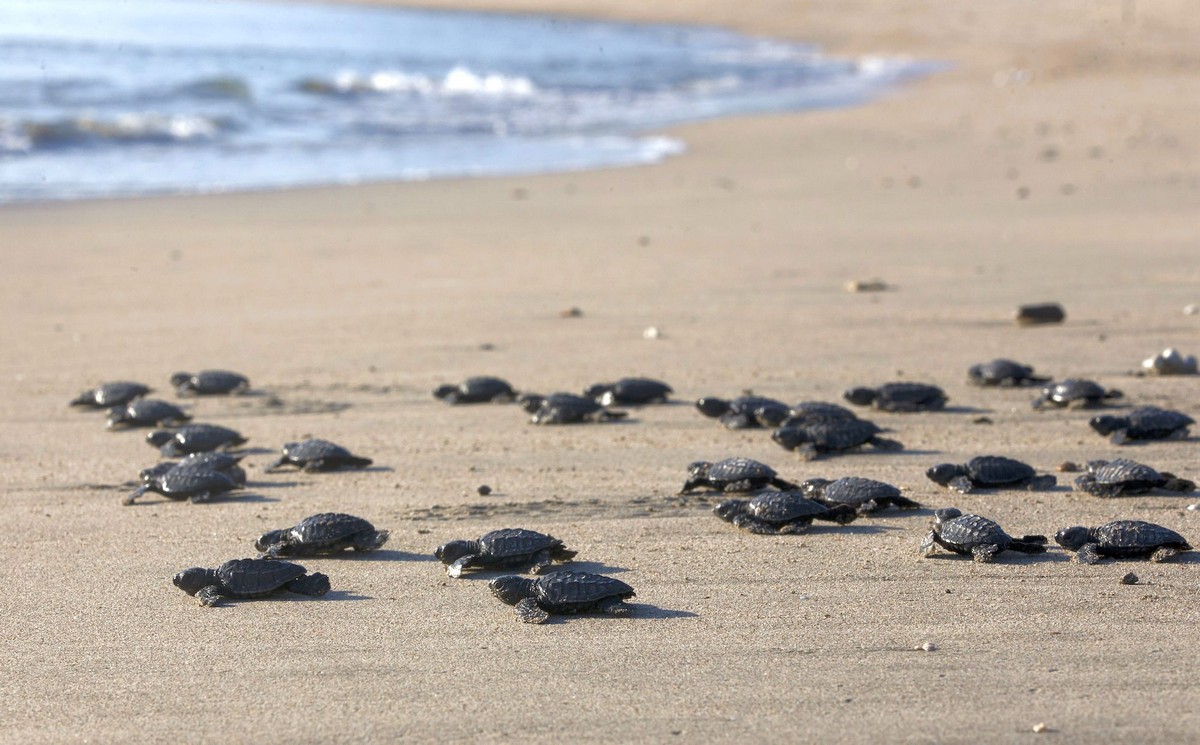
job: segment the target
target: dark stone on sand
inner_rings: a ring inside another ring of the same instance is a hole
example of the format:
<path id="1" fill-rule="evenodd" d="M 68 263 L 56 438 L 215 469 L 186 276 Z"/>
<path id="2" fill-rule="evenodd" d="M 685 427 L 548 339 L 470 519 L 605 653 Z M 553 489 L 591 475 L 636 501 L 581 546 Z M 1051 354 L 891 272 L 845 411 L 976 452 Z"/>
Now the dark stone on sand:
<path id="1" fill-rule="evenodd" d="M 1038 304 L 1024 305 L 1019 307 L 1015 315 L 1015 320 L 1017 324 L 1022 326 L 1046 324 L 1063 322 L 1065 318 L 1065 312 L 1061 305 L 1054 303 L 1040 303 Z"/>

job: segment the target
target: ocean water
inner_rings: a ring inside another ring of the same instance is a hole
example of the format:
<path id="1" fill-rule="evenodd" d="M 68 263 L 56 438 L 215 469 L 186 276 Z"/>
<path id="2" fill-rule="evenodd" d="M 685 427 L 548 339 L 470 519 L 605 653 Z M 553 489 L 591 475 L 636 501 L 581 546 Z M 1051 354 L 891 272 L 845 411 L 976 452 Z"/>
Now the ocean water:
<path id="1" fill-rule="evenodd" d="M 563 18 L 215 0 L 0 0 L 0 202 L 279 188 L 307 185 L 558 171 L 652 163 L 685 150 L 685 143 L 656 133 L 668 125 L 711 117 L 857 104 L 907 78 L 929 71 L 928 65 L 897 59 L 831 59 L 809 46 L 749 37 L 714 28 L 584 21 Z"/>

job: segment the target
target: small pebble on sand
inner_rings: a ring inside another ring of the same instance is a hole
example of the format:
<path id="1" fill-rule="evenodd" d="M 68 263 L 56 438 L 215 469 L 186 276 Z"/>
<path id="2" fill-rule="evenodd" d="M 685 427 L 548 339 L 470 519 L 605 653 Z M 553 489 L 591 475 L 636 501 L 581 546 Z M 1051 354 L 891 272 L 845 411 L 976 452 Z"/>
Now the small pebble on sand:
<path id="1" fill-rule="evenodd" d="M 575 318 L 583 316 L 583 311 L 577 307 L 571 307 L 560 311 L 559 316 L 563 318 Z"/>
<path id="2" fill-rule="evenodd" d="M 917 650 L 927 652 L 931 652 L 937 650 L 938 647 L 932 642 L 926 642 L 916 648 Z"/>
<path id="3" fill-rule="evenodd" d="M 489 485 L 483 484 L 485 485 L 480 485 L 477 489 L 477 493 L 481 496 L 487 496 L 492 493 L 492 489 Z"/>
<path id="4" fill-rule="evenodd" d="M 1067 461 L 1060 464 L 1057 468 L 1058 472 L 1070 473 L 1079 472 L 1081 469 L 1079 465 L 1071 461 Z"/>
<path id="5" fill-rule="evenodd" d="M 1138 583 L 1139 579 L 1137 575 L 1131 572 L 1126 574 L 1120 578 L 1120 583 L 1124 585 L 1134 585 Z"/>
<path id="6" fill-rule="evenodd" d="M 1037 304 L 1023 305 L 1018 308 L 1014 317 L 1016 323 L 1023 326 L 1056 323 L 1061 323 L 1065 318 L 1065 310 L 1057 303 L 1039 303 Z"/>
<path id="7" fill-rule="evenodd" d="M 1032 731 L 1035 733 L 1044 733 L 1048 731 L 1048 726 L 1043 722 L 1039 722 L 1032 727 Z"/>
<path id="8" fill-rule="evenodd" d="M 660 328 L 653 326 L 645 328 L 642 335 L 644 339 L 650 340 L 659 339 L 662 335 Z"/>
<path id="9" fill-rule="evenodd" d="M 890 290 L 890 286 L 884 281 L 876 278 L 865 280 L 852 280 L 845 283 L 844 288 L 847 292 L 854 293 L 879 292 Z"/>

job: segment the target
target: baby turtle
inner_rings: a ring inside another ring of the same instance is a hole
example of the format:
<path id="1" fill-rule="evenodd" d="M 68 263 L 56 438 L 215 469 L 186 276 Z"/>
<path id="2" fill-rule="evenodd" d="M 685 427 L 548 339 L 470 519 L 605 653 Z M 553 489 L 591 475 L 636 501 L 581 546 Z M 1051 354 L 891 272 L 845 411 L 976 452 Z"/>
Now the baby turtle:
<path id="1" fill-rule="evenodd" d="M 779 478 L 775 470 L 763 463 L 745 457 L 735 457 L 716 462 L 698 461 L 688 465 L 688 477 L 679 494 L 686 494 L 699 488 L 704 487 L 721 492 L 748 492 L 771 486 L 782 491 L 799 491 L 799 486 L 791 482 Z"/>
<path id="2" fill-rule="evenodd" d="M 905 413 L 942 410 L 947 402 L 947 397 L 942 389 L 934 385 L 910 382 L 891 382 L 875 388 L 865 387 L 855 387 L 844 392 L 843 397 L 852 404 L 863 406 L 871 406 L 880 410 Z"/>
<path id="3" fill-rule="evenodd" d="M 371 465 L 373 461 L 369 458 L 359 457 L 352 454 L 344 447 L 322 439 L 312 438 L 299 442 L 286 443 L 283 447 L 281 457 L 264 468 L 264 472 L 270 472 L 284 465 L 292 465 L 306 472 L 330 471 L 345 468 L 363 468 Z"/>
<path id="4" fill-rule="evenodd" d="M 565 562 L 571 560 L 577 553 L 566 548 L 561 540 L 532 530 L 510 528 L 491 531 L 475 540 L 456 540 L 441 545 L 434 552 L 435 557 L 447 565 L 447 574 L 453 578 L 458 578 L 466 568 L 476 567 L 484 569 L 509 568 L 531 566 L 530 572 L 541 575 L 555 562 Z"/>
<path id="5" fill-rule="evenodd" d="M 772 408 L 760 410 L 757 418 L 763 426 L 774 427 L 811 424 L 819 422 L 853 420 L 858 418 L 854 412 L 838 404 L 821 401 L 803 401 L 789 407 L 785 417 L 780 418 L 778 410 Z"/>
<path id="6" fill-rule="evenodd" d="M 752 395 L 745 395 L 729 400 L 713 397 L 702 397 L 696 401 L 695 406 L 705 416 L 718 419 L 728 429 L 746 429 L 764 426 L 763 421 L 772 421 L 788 417 L 790 407 L 781 401 L 765 397 Z"/>
<path id="7" fill-rule="evenodd" d="M 246 484 L 246 474 L 239 464 L 241 457 L 217 452 L 195 453 L 188 456 L 179 461 L 166 461 L 149 468 L 142 470 L 139 474 L 139 480 L 144 484 L 151 484 L 173 469 L 183 469 L 217 471 L 226 474 L 239 488 Z"/>
<path id="8" fill-rule="evenodd" d="M 1123 393 L 1115 389 L 1105 389 L 1097 383 L 1091 380 L 1070 378 L 1044 386 L 1039 396 L 1033 400 L 1032 405 L 1035 409 L 1050 405 L 1061 408 L 1090 408 L 1100 406 L 1106 401 L 1123 397 Z"/>
<path id="9" fill-rule="evenodd" d="M 493 579 L 488 587 L 496 597 L 508 605 L 513 605 L 518 619 L 526 623 L 545 623 L 552 614 L 573 614 L 595 612 L 627 616 L 633 609 L 623 601 L 635 596 L 634 590 L 622 581 L 601 575 L 586 572 L 559 571 L 531 580 L 516 576 L 506 576 Z"/>
<path id="10" fill-rule="evenodd" d="M 902 450 L 904 445 L 896 441 L 878 436 L 883 430 L 870 421 L 857 419 L 833 419 L 803 424 L 786 423 L 772 434 L 772 439 L 783 448 L 796 451 L 806 460 L 812 460 L 824 454 L 840 453 L 855 450 L 867 445 L 883 450 Z"/>
<path id="11" fill-rule="evenodd" d="M 385 544 L 390 534 L 388 530 L 376 530 L 372 524 L 364 519 L 344 513 L 320 513 L 306 518 L 290 528 L 265 532 L 256 542 L 256 548 L 268 558 L 276 558 L 282 556 L 308 556 L 322 554 L 337 554 L 346 549 L 362 552 L 376 550 Z"/>
<path id="12" fill-rule="evenodd" d="M 1179 492 L 1192 492 L 1196 486 L 1194 482 L 1179 478 L 1169 473 L 1161 473 L 1149 466 L 1126 459 L 1118 459 L 1111 461 L 1098 460 L 1087 463 L 1087 473 L 1077 478 L 1074 485 L 1075 491 L 1083 491 L 1099 497 L 1115 497 L 1125 495 L 1145 494 L 1157 488 Z"/>
<path id="13" fill-rule="evenodd" d="M 241 487 L 229 473 L 203 466 L 182 467 L 176 466 L 165 471 L 155 468 L 143 472 L 143 484 L 122 500 L 124 505 L 130 505 L 147 492 L 155 492 L 172 500 L 179 501 L 187 500 L 196 503 L 207 502 L 224 493 L 235 490 Z"/>
<path id="14" fill-rule="evenodd" d="M 192 418 L 178 407 L 168 402 L 157 399 L 139 398 L 123 406 L 116 406 L 109 410 L 106 426 L 110 429 L 159 426 L 170 426 L 188 421 Z"/>
<path id="15" fill-rule="evenodd" d="M 898 488 L 887 483 L 859 477 L 845 477 L 832 481 L 820 478 L 809 479 L 801 483 L 802 490 L 806 496 L 828 506 L 839 505 L 848 505 L 854 507 L 859 514 L 869 513 L 890 506 L 908 510 L 921 508 L 921 504 L 903 496 Z"/>
<path id="16" fill-rule="evenodd" d="M 212 606 L 218 604 L 222 598 L 256 598 L 283 591 L 317 597 L 326 594 L 330 588 L 329 578 L 323 574 L 315 572 L 310 575 L 304 567 L 298 564 L 278 560 L 249 558 L 228 561 L 214 569 L 194 567 L 175 574 L 173 581 L 176 586 L 198 599 L 202 606 Z"/>
<path id="17" fill-rule="evenodd" d="M 954 553 L 971 555 L 976 562 L 985 563 L 992 562 L 996 554 L 1009 550 L 1027 553 L 1041 553 L 1045 551 L 1046 537 L 1041 535 L 1027 535 L 1017 539 L 1010 536 L 995 522 L 987 518 L 972 514 L 964 514 L 956 508 L 943 508 L 935 511 L 933 527 L 920 544 L 922 556 L 928 556 L 935 552 L 938 545 Z"/>
<path id="18" fill-rule="evenodd" d="M 731 499 L 720 502 L 712 509 L 715 515 L 739 528 L 755 534 L 793 534 L 807 531 L 813 520 L 829 521 L 844 525 L 854 521 L 858 515 L 855 507 L 845 504 L 830 506 L 810 499 L 795 491 L 763 493 L 750 499 Z"/>
<path id="19" fill-rule="evenodd" d="M 1088 423 L 1095 431 L 1104 436 L 1110 436 L 1110 441 L 1119 445 L 1131 440 L 1184 439 L 1189 435 L 1189 425 L 1196 423 L 1193 418 L 1181 412 L 1149 406 L 1134 409 L 1124 416 L 1103 415 L 1092 418 Z"/>
<path id="20" fill-rule="evenodd" d="M 205 424 L 187 424 L 175 430 L 156 430 L 148 434 L 146 439 L 151 446 L 158 447 L 164 457 L 181 457 L 189 454 L 207 452 L 243 444 L 248 440 L 235 430 L 215 425 Z"/>
<path id="21" fill-rule="evenodd" d="M 1008 359 L 998 358 L 988 362 L 972 365 L 968 370 L 968 381 L 974 385 L 983 386 L 1014 387 L 1035 385 L 1047 383 L 1052 379 L 1046 377 L 1033 375 L 1034 368 Z"/>
<path id="22" fill-rule="evenodd" d="M 1121 558 L 1138 558 L 1145 557 L 1154 562 L 1161 562 L 1192 548 L 1185 539 L 1174 531 L 1159 525 L 1139 520 L 1117 520 L 1092 528 L 1077 526 L 1060 529 L 1054 536 L 1056 542 L 1066 549 L 1076 552 L 1075 561 L 1085 564 L 1096 564 L 1102 557 Z"/>
<path id="23" fill-rule="evenodd" d="M 170 381 L 179 396 L 200 395 L 216 395 L 239 394 L 249 390 L 250 383 L 247 377 L 238 373 L 224 370 L 203 370 L 197 373 L 177 372 L 171 376 Z"/>
<path id="24" fill-rule="evenodd" d="M 584 396 L 592 399 L 602 406 L 634 406 L 667 402 L 673 390 L 668 384 L 654 379 L 636 377 L 632 378 L 623 378 L 613 383 L 598 383 L 588 387 L 583 393 Z"/>
<path id="25" fill-rule="evenodd" d="M 85 391 L 71 401 L 69 405 L 90 408 L 108 408 L 125 405 L 134 400 L 149 393 L 152 389 L 140 383 L 125 381 L 116 381 L 103 384 L 96 388 Z"/>
<path id="26" fill-rule="evenodd" d="M 516 398 L 517 393 L 506 380 L 492 376 L 475 376 L 466 379 L 458 385 L 446 384 L 437 387 L 433 392 L 433 396 L 449 404 L 467 404 L 497 402 L 510 402 Z"/>
<path id="27" fill-rule="evenodd" d="M 961 465 L 945 463 L 933 466 L 926 471 L 926 476 L 936 483 L 964 494 L 979 488 L 1012 488 L 1023 487 L 1032 491 L 1049 490 L 1057 484 L 1056 476 L 1050 475 L 1038 475 L 1035 469 L 1025 463 L 1002 456 L 978 456 Z"/>
<path id="28" fill-rule="evenodd" d="M 520 397 L 519 402 L 524 410 L 531 414 L 530 423 L 542 425 L 555 425 L 610 421 L 627 417 L 627 412 L 610 410 L 590 398 L 567 393 L 556 393 L 548 396 L 542 396 L 535 394 L 526 394 Z"/>

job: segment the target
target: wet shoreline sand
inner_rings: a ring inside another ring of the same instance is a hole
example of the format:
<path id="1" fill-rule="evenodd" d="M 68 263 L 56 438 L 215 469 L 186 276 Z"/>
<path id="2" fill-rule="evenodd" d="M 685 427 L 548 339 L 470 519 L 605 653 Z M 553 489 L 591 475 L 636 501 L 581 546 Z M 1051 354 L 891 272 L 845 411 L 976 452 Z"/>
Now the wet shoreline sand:
<path id="1" fill-rule="evenodd" d="M 1197 260 L 1194 20 L 1182 3 L 1143 7 L 1124 25 L 1120 7 L 927 8 L 918 3 L 761 4 L 719 7 L 679 2 L 661 20 L 696 20 L 821 42 L 833 53 L 907 53 L 956 65 L 865 108 L 708 122 L 678 129 L 690 153 L 657 167 L 549 176 L 2 208 L 0 225 L 6 248 L 2 442 L 6 537 L 0 544 L 1 628 L 9 641 L 2 740 L 229 740 L 504 739 L 898 742 L 1025 741 L 1042 722 L 1057 742 L 1195 739 L 1196 556 L 1165 564 L 1074 565 L 1056 548 L 1041 556 L 1003 555 L 995 565 L 915 555 L 930 513 L 891 513 L 798 536 L 748 536 L 711 517 L 705 500 L 676 499 L 687 462 L 741 454 L 770 463 L 789 479 L 859 475 L 893 482 L 930 507 L 952 504 L 994 518 L 1016 535 L 1128 517 L 1153 520 L 1200 539 L 1193 495 L 1100 500 L 1064 490 L 951 496 L 923 477 L 926 466 L 995 451 L 1051 471 L 1061 461 L 1125 455 L 1194 479 L 1195 440 L 1117 449 L 1087 429 L 1088 411 L 1032 412 L 1029 390 L 975 390 L 964 383 L 968 364 L 1008 355 L 1049 374 L 1091 376 L 1137 401 L 1197 412 L 1196 379 L 1130 378 L 1140 359 L 1171 345 L 1196 353 Z M 381 466 L 365 473 L 262 475 L 268 452 L 248 456 L 252 497 L 201 506 L 156 501 L 121 508 L 121 484 L 155 459 L 138 433 L 105 433 L 101 415 L 68 411 L 66 400 L 101 379 L 139 379 L 165 391 L 170 372 L 208 366 L 238 368 L 272 396 L 196 401 L 195 418 L 238 428 L 265 451 L 309 433 L 343 443 Z M 519 625 L 478 579 L 449 581 L 429 553 L 439 543 L 513 524 L 562 537 L 589 569 L 610 572 L 638 590 L 634 618 L 584 617 L 540 627 Z M 751 389 L 788 400 L 836 399 L 845 387 L 902 378 L 940 383 L 951 397 L 948 413 L 871 416 L 908 449 L 803 463 L 758 432 L 729 432 L 696 414 L 688 400 Z M 301 562 L 330 575 L 335 590 L 324 600 L 269 600 L 204 610 L 169 584 L 175 571 L 252 554 L 256 536 L 326 509 L 360 514 L 393 534 L 383 554 Z M 448 408 L 428 395 L 435 385 L 479 373 L 500 374 L 527 391 L 571 390 L 630 373 L 668 380 L 682 404 L 638 410 L 629 424 L 532 428 L 513 406 Z M 1060 327 L 1016 328 L 1009 317 L 1019 303 L 1061 301 L 1069 315 Z M 630 3 L 587 3 L 588 12 L 637 19 L 647 13 Z M 843 283 L 878 276 L 891 292 L 846 294 Z M 1119 585 L 1128 570 L 1144 583 Z"/>

